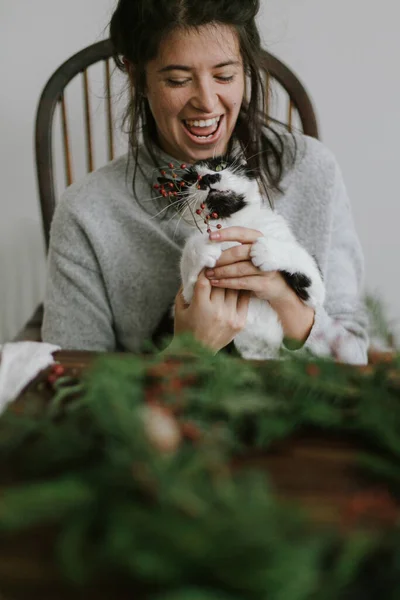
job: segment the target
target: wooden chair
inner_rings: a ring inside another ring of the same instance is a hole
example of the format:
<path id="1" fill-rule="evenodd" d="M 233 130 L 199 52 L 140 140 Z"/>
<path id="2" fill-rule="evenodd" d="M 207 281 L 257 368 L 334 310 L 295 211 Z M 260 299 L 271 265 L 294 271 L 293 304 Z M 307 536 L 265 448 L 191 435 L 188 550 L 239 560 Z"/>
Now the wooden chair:
<path id="1" fill-rule="evenodd" d="M 55 112 L 58 105 L 61 109 L 65 180 L 66 187 L 73 182 L 73 175 L 69 125 L 65 94 L 65 89 L 74 78 L 81 73 L 83 90 L 85 121 L 85 135 L 87 171 L 92 171 L 101 165 L 94 165 L 93 154 L 93 140 L 91 106 L 88 69 L 93 65 L 102 61 L 104 65 L 104 77 L 106 93 L 105 104 L 107 127 L 107 153 L 109 161 L 114 158 L 114 128 L 111 97 L 111 60 L 112 52 L 110 40 L 104 40 L 86 48 L 71 57 L 58 68 L 51 77 L 44 88 L 37 108 L 35 141 L 36 165 L 45 242 L 48 249 L 50 227 L 56 202 L 53 143 L 53 132 Z M 294 73 L 278 59 L 267 52 L 263 50 L 262 65 L 262 74 L 265 82 L 266 96 L 265 114 L 272 117 L 273 105 L 279 95 L 279 111 L 276 118 L 284 122 L 289 130 L 296 127 L 308 135 L 319 138 L 316 116 L 310 99 L 304 87 Z M 15 340 L 28 340 L 40 341 L 40 330 L 44 308 L 40 305 L 26 326 L 19 334 Z"/>

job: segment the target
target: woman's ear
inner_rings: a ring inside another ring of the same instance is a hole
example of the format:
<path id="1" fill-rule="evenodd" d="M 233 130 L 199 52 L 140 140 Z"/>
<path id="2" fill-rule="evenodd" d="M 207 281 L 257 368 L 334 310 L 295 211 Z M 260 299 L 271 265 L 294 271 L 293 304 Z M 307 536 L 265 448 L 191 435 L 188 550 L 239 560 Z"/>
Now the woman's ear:
<path id="1" fill-rule="evenodd" d="M 123 57 L 122 61 L 126 69 L 128 75 L 130 79 L 132 84 L 134 84 L 134 71 L 132 63 L 125 57 Z"/>
<path id="2" fill-rule="evenodd" d="M 136 70 L 134 66 L 131 61 L 125 57 L 124 56 L 123 61 L 124 65 L 130 81 L 132 88 L 136 88 Z"/>

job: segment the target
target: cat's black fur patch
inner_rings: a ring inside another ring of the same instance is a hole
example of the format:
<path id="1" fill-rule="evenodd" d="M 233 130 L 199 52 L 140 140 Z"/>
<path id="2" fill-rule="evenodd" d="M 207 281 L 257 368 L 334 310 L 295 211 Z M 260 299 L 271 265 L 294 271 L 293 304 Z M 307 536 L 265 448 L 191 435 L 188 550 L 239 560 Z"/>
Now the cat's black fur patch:
<path id="1" fill-rule="evenodd" d="M 293 274 L 286 271 L 280 271 L 287 284 L 292 288 L 301 300 L 305 301 L 309 299 L 309 294 L 306 288 L 310 287 L 311 281 L 308 276 L 301 273 L 295 273 Z"/>
<path id="2" fill-rule="evenodd" d="M 214 174 L 207 174 L 203 175 L 201 180 L 199 182 L 200 189 L 205 190 L 212 185 L 219 182 L 221 180 L 221 176 L 218 172 Z"/>
<path id="3" fill-rule="evenodd" d="M 214 190 L 211 188 L 206 200 L 206 203 L 211 213 L 216 212 L 221 219 L 229 217 L 245 207 L 246 205 L 245 197 L 232 191 L 224 191 Z"/>

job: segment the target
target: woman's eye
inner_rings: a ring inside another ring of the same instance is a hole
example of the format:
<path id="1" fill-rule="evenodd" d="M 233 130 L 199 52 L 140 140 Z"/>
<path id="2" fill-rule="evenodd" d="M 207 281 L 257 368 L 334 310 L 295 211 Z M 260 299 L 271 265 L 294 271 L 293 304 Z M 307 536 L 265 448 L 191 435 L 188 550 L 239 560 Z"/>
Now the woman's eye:
<path id="1" fill-rule="evenodd" d="M 216 76 L 218 80 L 225 82 L 229 82 L 233 80 L 234 78 L 233 74 L 232 76 Z"/>
<path id="2" fill-rule="evenodd" d="M 172 87 L 179 87 L 184 85 L 190 80 L 176 80 L 168 79 L 167 82 L 168 85 Z"/>

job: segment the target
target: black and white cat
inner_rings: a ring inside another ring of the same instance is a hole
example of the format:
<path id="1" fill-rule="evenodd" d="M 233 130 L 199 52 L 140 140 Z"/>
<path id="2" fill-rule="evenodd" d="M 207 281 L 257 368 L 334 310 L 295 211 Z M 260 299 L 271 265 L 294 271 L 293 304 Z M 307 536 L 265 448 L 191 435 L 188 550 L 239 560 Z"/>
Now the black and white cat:
<path id="1" fill-rule="evenodd" d="M 207 229 L 219 227 L 242 226 L 258 230 L 264 235 L 251 245 L 251 259 L 254 265 L 263 271 L 279 270 L 287 282 L 307 305 L 315 308 L 324 302 L 325 290 L 320 272 L 313 258 L 296 240 L 284 218 L 273 210 L 263 201 L 257 181 L 243 164 L 228 164 L 222 157 L 199 162 L 187 169 L 179 183 L 180 191 L 173 199 L 179 201 L 179 210 L 185 221 L 192 223 L 195 230 L 187 240 L 183 250 L 180 264 L 184 300 L 190 303 L 199 273 L 203 268 L 214 268 L 223 250 L 238 244 L 234 242 L 222 243 L 208 240 Z M 268 302 L 251 297 L 248 312 L 246 327 L 234 338 L 234 344 L 242 357 L 248 359 L 265 359 L 277 357 L 283 340 L 283 330 L 276 313 Z M 158 179 L 166 186 L 168 180 Z"/>

